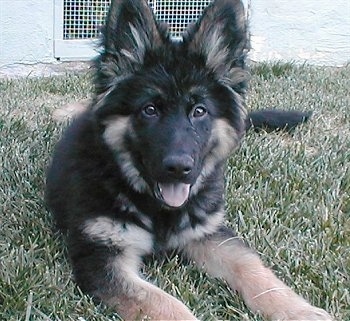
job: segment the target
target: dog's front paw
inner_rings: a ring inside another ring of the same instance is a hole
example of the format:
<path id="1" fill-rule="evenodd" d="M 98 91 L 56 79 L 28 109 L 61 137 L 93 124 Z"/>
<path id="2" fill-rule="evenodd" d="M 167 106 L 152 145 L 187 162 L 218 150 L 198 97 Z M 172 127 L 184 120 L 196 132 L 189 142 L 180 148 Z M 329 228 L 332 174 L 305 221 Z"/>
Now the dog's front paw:
<path id="1" fill-rule="evenodd" d="M 314 307 L 310 305 L 311 306 L 305 307 L 305 306 L 293 309 L 293 310 L 283 312 L 279 312 L 273 315 L 272 318 L 273 321 L 328 321 L 333 321 L 333 319 L 327 312 L 322 309 Z"/>

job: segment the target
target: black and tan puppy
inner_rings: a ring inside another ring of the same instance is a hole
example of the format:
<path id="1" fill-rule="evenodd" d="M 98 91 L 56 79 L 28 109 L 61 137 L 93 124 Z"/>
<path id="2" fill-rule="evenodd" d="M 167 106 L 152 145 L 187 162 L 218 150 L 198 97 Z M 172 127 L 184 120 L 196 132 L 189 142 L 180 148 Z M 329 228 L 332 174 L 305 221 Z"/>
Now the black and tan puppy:
<path id="1" fill-rule="evenodd" d="M 139 267 L 144 256 L 163 250 L 176 250 L 215 277 L 223 277 L 233 289 L 238 291 L 251 309 L 273 320 L 332 320 L 326 312 L 311 305 L 276 278 L 270 269 L 264 267 L 257 254 L 243 244 L 224 224 L 224 168 L 227 158 L 239 145 L 247 126 L 244 100 L 246 85 L 245 57 L 247 45 L 247 30 L 244 9 L 239 0 L 215 0 L 205 11 L 199 21 L 188 29 L 182 41 L 172 42 L 164 26 L 157 23 L 145 0 L 114 0 L 111 4 L 103 39 L 103 49 L 96 63 L 95 96 L 91 106 L 73 122 L 57 146 L 47 177 L 47 202 L 60 228 L 67 231 L 68 247 L 76 281 L 83 290 L 113 307 L 126 320 L 150 319 L 155 320 L 193 320 L 197 319 L 183 303 L 139 277 Z"/>

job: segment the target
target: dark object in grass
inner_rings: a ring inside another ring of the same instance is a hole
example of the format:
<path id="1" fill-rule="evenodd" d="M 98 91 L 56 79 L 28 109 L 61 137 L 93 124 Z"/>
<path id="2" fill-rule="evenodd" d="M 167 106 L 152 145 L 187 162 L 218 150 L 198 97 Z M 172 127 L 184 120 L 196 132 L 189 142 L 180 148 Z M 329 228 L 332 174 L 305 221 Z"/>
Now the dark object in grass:
<path id="1" fill-rule="evenodd" d="M 284 130 L 288 132 L 292 131 L 299 125 L 308 121 L 312 114 L 312 112 L 290 111 L 270 109 L 261 110 L 255 111 L 249 113 L 246 123 L 246 131 L 252 128 L 256 131 L 264 130 L 268 132 L 280 130 Z"/>

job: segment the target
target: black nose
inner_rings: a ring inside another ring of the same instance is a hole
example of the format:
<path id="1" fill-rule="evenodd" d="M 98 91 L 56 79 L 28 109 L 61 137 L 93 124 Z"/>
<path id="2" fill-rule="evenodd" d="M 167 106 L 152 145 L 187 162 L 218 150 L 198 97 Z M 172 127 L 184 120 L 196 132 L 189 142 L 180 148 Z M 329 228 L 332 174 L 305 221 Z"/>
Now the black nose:
<path id="1" fill-rule="evenodd" d="M 183 155 L 171 155 L 166 157 L 163 161 L 163 165 L 165 170 L 169 176 L 180 179 L 186 177 L 192 171 L 194 164 L 194 159 L 190 156 L 185 154 Z"/>

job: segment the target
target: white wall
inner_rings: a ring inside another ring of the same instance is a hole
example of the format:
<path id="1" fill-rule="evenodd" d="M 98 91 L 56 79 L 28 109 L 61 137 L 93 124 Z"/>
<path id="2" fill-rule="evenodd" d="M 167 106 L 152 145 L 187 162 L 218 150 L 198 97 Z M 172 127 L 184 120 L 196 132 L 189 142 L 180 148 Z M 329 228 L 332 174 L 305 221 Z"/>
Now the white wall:
<path id="1" fill-rule="evenodd" d="M 0 66 L 15 63 L 25 63 L 50 62 L 54 61 L 53 52 L 53 0 L 0 0 Z"/>
<path id="2" fill-rule="evenodd" d="M 251 25 L 253 51 L 251 56 L 253 60 L 265 60 L 276 59 L 291 60 L 318 64 L 335 65 L 339 65 L 350 62 L 350 0 L 301 0 L 297 1 L 285 0 L 251 0 L 252 6 L 250 25 Z"/>
<path id="3" fill-rule="evenodd" d="M 350 0 L 300 0 L 296 1 L 286 0 L 244 0 L 251 3 L 251 12 L 250 19 L 253 49 L 251 55 L 252 59 L 257 61 L 277 59 L 327 65 L 341 65 L 350 62 Z M 0 0 L 0 68 L 13 64 L 29 64 L 41 62 L 54 62 L 54 0 Z M 81 53 L 77 58 L 82 59 Z"/>

